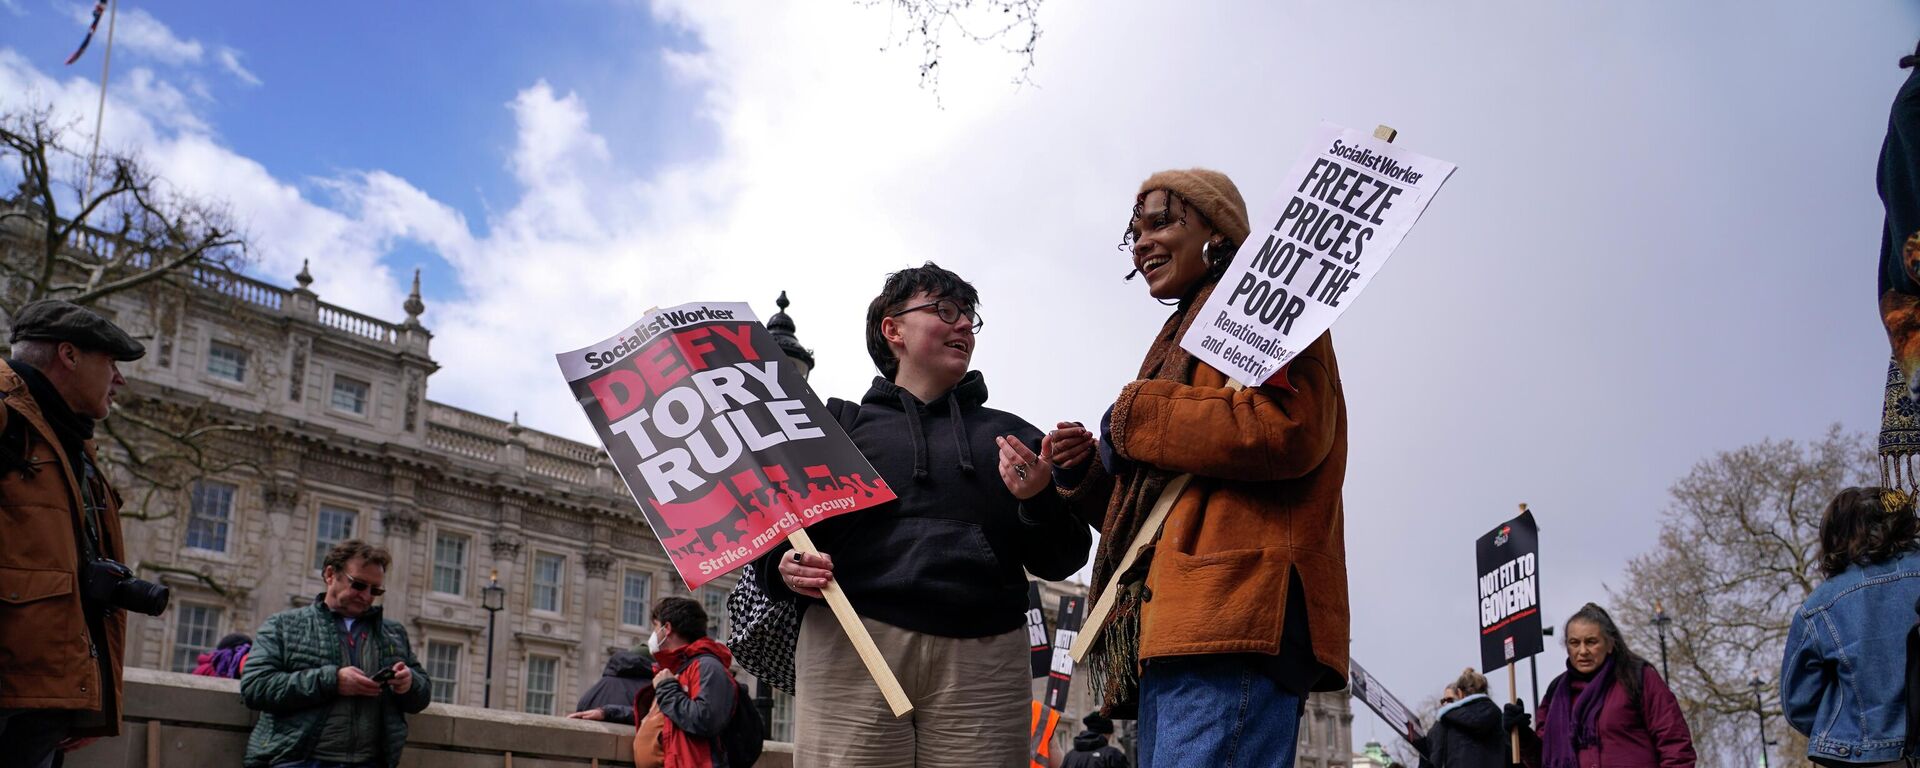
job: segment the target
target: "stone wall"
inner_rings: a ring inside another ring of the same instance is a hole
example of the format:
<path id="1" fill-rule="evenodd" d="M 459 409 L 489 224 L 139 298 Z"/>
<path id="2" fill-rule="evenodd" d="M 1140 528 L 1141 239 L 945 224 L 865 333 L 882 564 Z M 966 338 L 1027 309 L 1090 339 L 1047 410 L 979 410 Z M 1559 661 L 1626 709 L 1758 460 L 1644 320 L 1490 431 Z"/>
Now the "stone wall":
<path id="1" fill-rule="evenodd" d="M 133 668 L 126 670 L 126 724 L 122 736 L 97 742 L 68 756 L 69 768 L 203 768 L 240 766 L 254 715 L 240 700 L 237 681 Z M 631 727 L 496 710 L 436 704 L 409 719 L 409 742 L 400 765 L 404 768 L 569 768 L 631 765 Z M 769 742 L 758 767 L 787 768 L 791 765 L 791 745 Z"/>

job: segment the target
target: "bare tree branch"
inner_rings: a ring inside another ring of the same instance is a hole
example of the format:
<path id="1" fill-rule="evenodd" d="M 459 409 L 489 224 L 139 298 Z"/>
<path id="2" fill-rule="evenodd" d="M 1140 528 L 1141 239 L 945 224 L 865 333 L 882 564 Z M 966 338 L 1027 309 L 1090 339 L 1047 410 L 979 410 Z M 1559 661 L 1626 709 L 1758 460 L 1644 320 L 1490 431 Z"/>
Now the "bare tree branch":
<path id="1" fill-rule="evenodd" d="M 1656 601 L 1673 617 L 1667 635 L 1672 687 L 1692 729 L 1704 764 L 1756 763 L 1758 718 L 1751 678 L 1776 679 L 1792 614 L 1817 585 L 1818 526 L 1824 504 L 1846 486 L 1872 484 L 1879 468 L 1867 436 L 1845 434 L 1837 426 L 1813 442 L 1767 441 L 1718 454 L 1701 462 L 1673 485 L 1656 547 L 1629 562 L 1625 587 L 1609 593 L 1631 645 L 1653 658 L 1660 648 L 1658 630 L 1651 621 Z M 1804 754 L 1804 740 L 1780 716 L 1778 697 L 1763 690 L 1774 759 L 1792 762 Z"/>

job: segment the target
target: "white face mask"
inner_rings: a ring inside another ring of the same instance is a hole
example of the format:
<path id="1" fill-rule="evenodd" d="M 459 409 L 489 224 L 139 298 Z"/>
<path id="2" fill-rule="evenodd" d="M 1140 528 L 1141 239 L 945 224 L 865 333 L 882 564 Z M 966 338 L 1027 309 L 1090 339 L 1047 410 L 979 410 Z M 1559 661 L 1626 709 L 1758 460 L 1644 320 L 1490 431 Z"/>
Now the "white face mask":
<path id="1" fill-rule="evenodd" d="M 660 646 L 661 642 L 658 629 L 655 629 L 650 635 L 647 641 L 647 646 L 650 654 L 659 654 L 661 650 Z"/>

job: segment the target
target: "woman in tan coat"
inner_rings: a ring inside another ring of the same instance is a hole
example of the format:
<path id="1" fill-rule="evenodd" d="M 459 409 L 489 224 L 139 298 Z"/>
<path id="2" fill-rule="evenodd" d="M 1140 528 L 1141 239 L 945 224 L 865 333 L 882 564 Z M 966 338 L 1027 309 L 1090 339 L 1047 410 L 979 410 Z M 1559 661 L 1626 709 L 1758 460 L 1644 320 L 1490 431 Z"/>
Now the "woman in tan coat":
<path id="1" fill-rule="evenodd" d="M 1344 687 L 1349 631 L 1341 497 L 1347 455 L 1345 406 L 1330 336 L 1322 335 L 1269 381 L 1235 389 L 1223 373 L 1195 359 L 1178 344 L 1250 231 L 1245 203 L 1231 179 L 1215 171 L 1197 169 L 1154 173 L 1135 195 L 1124 243 L 1151 296 L 1175 307 L 1148 350 L 1135 381 L 1125 384 L 1101 424 L 1100 462 L 1079 462 L 1093 444 L 1086 429 L 1063 423 L 1042 449 L 1059 468 L 1062 493 L 1103 536 L 1095 559 L 1095 600 L 1168 483 L 1185 472 L 1194 476 L 1176 500 L 1157 540 L 1120 579 L 1115 610 L 1088 660 L 1109 714 L 1138 717 L 1139 763 L 1143 768 L 1234 765 L 1290 766 L 1307 693 Z"/>

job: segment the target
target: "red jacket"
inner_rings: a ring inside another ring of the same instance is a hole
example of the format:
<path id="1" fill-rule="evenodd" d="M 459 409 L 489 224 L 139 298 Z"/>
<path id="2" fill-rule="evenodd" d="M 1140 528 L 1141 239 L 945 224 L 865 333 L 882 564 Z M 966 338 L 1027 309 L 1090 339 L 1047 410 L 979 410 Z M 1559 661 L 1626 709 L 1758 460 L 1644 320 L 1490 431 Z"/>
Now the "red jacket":
<path id="1" fill-rule="evenodd" d="M 1599 742 L 1577 751 L 1579 768 L 1692 768 L 1697 761 L 1689 729 L 1676 698 L 1653 666 L 1649 664 L 1643 667 L 1641 701 L 1636 705 L 1630 701 L 1625 685 L 1612 685 L 1603 703 L 1598 721 Z M 1568 735 L 1550 733 L 1548 726 L 1553 686 L 1572 684 L 1575 698 L 1586 683 L 1573 681 L 1564 673 L 1550 685 L 1548 697 L 1542 701 L 1536 722 L 1539 741 L 1551 738 L 1572 738 Z M 1538 741 L 1530 741 L 1522 751 L 1527 768 L 1539 768 L 1542 764 Z"/>

